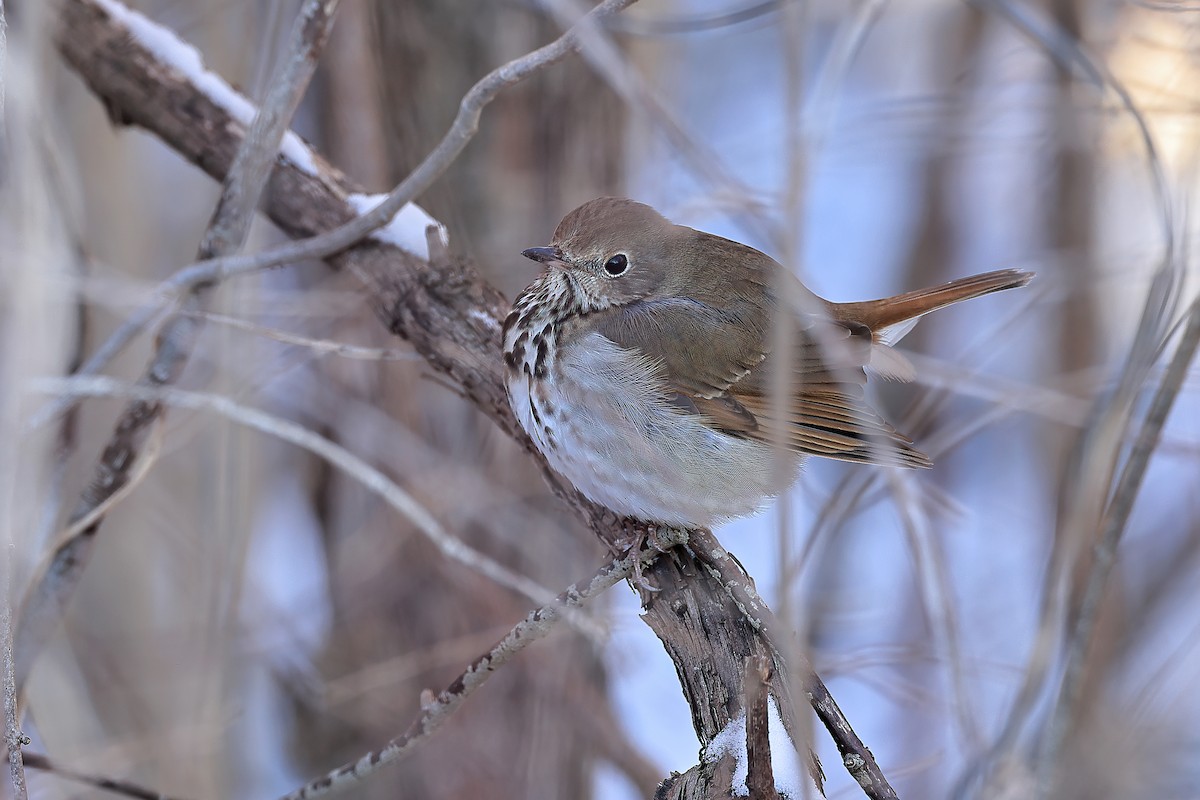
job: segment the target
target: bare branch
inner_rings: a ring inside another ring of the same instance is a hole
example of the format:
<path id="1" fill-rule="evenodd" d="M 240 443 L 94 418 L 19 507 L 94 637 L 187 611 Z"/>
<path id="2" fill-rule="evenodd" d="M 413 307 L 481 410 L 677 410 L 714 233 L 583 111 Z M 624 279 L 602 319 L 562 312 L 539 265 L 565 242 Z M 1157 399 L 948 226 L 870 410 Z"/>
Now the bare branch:
<path id="1" fill-rule="evenodd" d="M 791 700 L 786 679 L 789 653 L 787 632 L 781 628 L 771 611 L 758 595 L 752 583 L 708 530 L 691 533 L 688 546 L 699 554 L 701 564 L 712 572 L 744 614 L 746 619 L 764 639 L 772 650 L 778 669 L 776 686 L 782 718 L 795 737 L 794 704 Z M 883 775 L 872 755 L 855 733 L 820 678 L 808 663 L 793 663 L 789 666 L 801 675 L 813 709 L 834 740 L 844 765 L 870 798 L 895 800 L 896 794 Z"/>
<path id="2" fill-rule="evenodd" d="M 510 306 L 464 259 L 433 251 L 428 262 L 386 240 L 372 238 L 329 258 L 331 265 L 352 271 L 366 281 L 368 298 L 381 322 L 393 333 L 408 339 L 422 357 L 460 386 L 465 396 L 523 446 L 542 467 L 552 489 L 582 516 L 602 543 L 618 552 L 636 535 L 652 533 L 646 524 L 623 518 L 582 498 L 553 474 L 516 423 L 508 403 L 502 377 L 500 322 Z M 709 742 L 739 711 L 743 698 L 744 658 L 762 647 L 760 638 L 746 622 L 746 608 L 756 615 L 763 607 L 734 600 L 721 583 L 721 574 L 688 549 L 675 548 L 654 563 L 645 578 L 660 591 L 648 598 L 642 619 L 654 629 L 674 662 L 700 741 Z M 207 99 L 178 75 L 160 72 L 155 58 L 108 32 L 114 27 L 85 0 L 67 0 L 60 43 L 65 56 L 96 92 L 128 118 L 156 133 L 181 154 L 219 179 L 232 161 L 238 130 L 226 110 Z M 263 209 L 286 233 L 306 238 L 343 224 L 355 214 L 348 198 L 359 189 L 317 157 L 305 170 L 284 158 L 278 165 Z M 867 784 L 872 797 L 893 797 L 881 776 L 872 784 L 878 769 L 823 687 L 814 687 L 814 706 L 834 735 L 855 778 Z M 790 705 L 779 691 L 781 708 Z"/>
<path id="3" fill-rule="evenodd" d="M 4 744 L 8 757 L 10 779 L 15 800 L 26 800 L 27 794 L 22 748 L 28 741 L 20 729 L 15 671 L 13 624 L 12 555 L 14 551 L 11 526 L 3 526 L 8 534 L 0 544 L 4 551 L 0 555 L 0 656 L 0 690 L 3 696 L 4 718 Z M 7 46 L 7 22 L 3 0 L 0 0 L 0 189 L 6 188 L 9 182 L 6 101 L 6 86 L 8 53 Z"/>
<path id="4" fill-rule="evenodd" d="M 201 258 L 225 255 L 241 247 L 273 167 L 277 152 L 316 66 L 318 56 L 326 41 L 338 0 L 307 0 L 294 26 L 287 53 L 262 109 L 258 112 L 228 171 L 214 215 L 198 249 Z M 61 611 L 80 579 L 104 516 L 98 516 L 75 536 L 55 547 L 51 566 L 27 592 L 15 636 L 15 677 L 18 690 L 24 685 L 33 662 L 61 618 Z M 72 523 L 89 515 L 129 480 L 129 469 L 163 410 L 159 402 L 137 400 L 126 407 L 93 473 L 93 478 L 71 514 Z M 167 320 L 157 336 L 155 352 L 140 381 L 146 386 L 164 386 L 175 382 L 188 361 L 203 324 L 196 317 L 178 313 Z M 202 310 L 208 283 L 194 284 L 185 306 L 186 311 Z M 129 10 L 114 0 L 101 0 L 111 15 L 129 14 Z"/>
<path id="5" fill-rule="evenodd" d="M 85 396 L 131 397 L 138 403 L 175 406 L 213 411 L 232 421 L 303 448 L 324 459 L 376 494 L 413 524 L 443 555 L 537 602 L 545 602 L 555 595 L 526 577 L 517 574 L 448 533 L 426 508 L 383 473 L 341 446 L 298 424 L 260 410 L 245 406 L 224 395 L 187 391 L 165 386 L 153 387 L 132 384 L 105 376 L 79 377 L 37 380 L 33 385 L 37 390 Z"/>
<path id="6" fill-rule="evenodd" d="M 290 122 L 304 95 L 329 36 L 339 0 L 306 0 L 293 28 L 291 42 L 282 67 L 271 81 L 271 88 L 257 114 L 224 181 L 222 193 L 199 248 L 201 259 L 235 253 L 242 247 Z"/>
<path id="7" fill-rule="evenodd" d="M 745 686 L 747 775 L 746 782 L 750 797 L 766 800 L 779 800 L 772 764 L 772 745 L 769 735 L 768 685 L 771 678 L 771 669 L 769 660 L 761 656 L 747 660 Z"/>
<path id="8" fill-rule="evenodd" d="M 1038 775 L 1047 791 L 1055 779 L 1066 738 L 1076 719 L 1083 686 L 1088 653 L 1099 617 L 1100 605 L 1116 555 L 1116 551 L 1141 488 L 1149 462 L 1160 441 L 1163 427 L 1177 398 L 1200 343 L 1200 297 L 1189 307 L 1181 339 L 1148 409 L 1103 519 L 1102 528 L 1094 544 L 1091 568 L 1086 579 L 1075 626 L 1068 638 L 1064 675 L 1058 701 L 1050 720 L 1047 738 L 1040 757 Z"/>
<path id="9" fill-rule="evenodd" d="M 458 113 L 450 128 L 430 154 L 374 208 L 345 222 L 334 229 L 260 253 L 203 260 L 182 269 L 160 284 L 155 293 L 157 300 L 138 309 L 80 368 L 79 374 L 93 374 L 100 371 L 142 331 L 162 305 L 191 287 L 305 260 L 326 258 L 342 251 L 390 223 L 401 210 L 429 187 L 453 162 L 476 134 L 483 109 L 501 92 L 537 71 L 560 61 L 576 50 L 578 30 L 618 12 L 637 0 L 605 0 L 572 29 L 552 43 L 495 69 L 477 82 L 462 99 Z M 98 0 L 70 0 L 91 7 Z M 56 406 L 48 413 L 58 413 L 65 409 Z M 310 163 L 312 154 L 306 151 L 304 160 Z"/>
<path id="10" fill-rule="evenodd" d="M 84 784 L 104 791 L 138 800 L 178 800 L 171 796 L 129 781 L 90 774 L 66 767 L 40 753 L 25 753 L 25 764 L 33 769 L 39 770 L 66 780 Z"/>
<path id="11" fill-rule="evenodd" d="M 441 693 L 422 702 L 421 712 L 404 733 L 390 741 L 382 748 L 334 770 L 282 798 L 282 800 L 307 800 L 345 789 L 406 755 L 435 732 L 489 677 L 530 644 L 546 636 L 565 611 L 575 609 L 630 575 L 642 554 L 632 554 L 603 566 L 585 586 L 572 585 L 552 603 L 531 612 L 491 649 L 473 662 Z M 657 554 L 651 554 L 646 560 L 651 560 Z"/>

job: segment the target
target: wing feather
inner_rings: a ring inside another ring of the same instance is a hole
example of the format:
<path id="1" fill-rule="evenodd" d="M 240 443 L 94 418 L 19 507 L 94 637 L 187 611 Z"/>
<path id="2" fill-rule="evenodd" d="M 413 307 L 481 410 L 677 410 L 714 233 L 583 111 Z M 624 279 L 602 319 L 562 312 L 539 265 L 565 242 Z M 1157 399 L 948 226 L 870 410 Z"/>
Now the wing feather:
<path id="1" fill-rule="evenodd" d="M 699 415 L 713 430 L 766 443 L 780 442 L 793 451 L 843 460 L 910 467 L 930 467 L 931 462 L 867 404 L 863 387 L 875 342 L 867 326 L 815 313 L 792 313 L 787 317 L 793 326 L 787 374 L 791 388 L 789 406 L 780 415 L 769 400 L 781 357 L 771 352 L 771 319 L 776 306 L 770 292 L 757 285 L 755 292 L 735 292 L 734 300 L 718 308 L 712 302 L 688 297 L 642 300 L 612 309 L 593 321 L 596 330 L 619 346 L 641 351 L 659 365 L 668 401 L 685 413 Z"/>

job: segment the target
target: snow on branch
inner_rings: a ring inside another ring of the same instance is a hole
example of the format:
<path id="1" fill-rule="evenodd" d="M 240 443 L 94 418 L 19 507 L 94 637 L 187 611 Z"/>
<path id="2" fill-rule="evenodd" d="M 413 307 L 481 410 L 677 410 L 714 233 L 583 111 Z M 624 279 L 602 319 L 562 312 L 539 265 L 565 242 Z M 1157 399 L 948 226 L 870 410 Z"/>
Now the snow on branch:
<path id="1" fill-rule="evenodd" d="M 544 470 L 552 490 L 574 509 L 604 545 L 616 550 L 636 535 L 653 535 L 652 526 L 620 517 L 583 499 L 553 474 L 517 426 L 506 398 L 501 371 L 499 326 L 509 302 L 481 278 L 472 264 L 445 251 L 445 237 L 434 235 L 426 262 L 405 247 L 425 218 L 395 214 L 433 181 L 474 135 L 483 108 L 503 89 L 575 51 L 576 37 L 571 33 L 487 75 L 464 97 L 458 116 L 441 143 L 410 176 L 364 215 L 368 195 L 317 156 L 298 164 L 286 153 L 277 163 L 261 208 L 282 230 L 300 241 L 263 253 L 222 258 L 198 264 L 174 286 L 177 293 L 196 282 L 216 280 L 305 258 L 323 258 L 335 267 L 349 270 L 366 282 L 365 298 L 388 331 L 407 339 L 428 363 L 458 385 L 467 399 L 522 445 Z M 644 574 L 657 591 L 647 598 L 643 620 L 656 632 L 674 663 L 700 740 L 708 743 L 740 712 L 746 656 L 767 651 L 778 676 L 792 676 L 803 685 L 850 770 L 869 798 L 895 798 L 895 793 L 816 675 L 800 658 L 784 659 L 790 631 L 781 629 L 754 592 L 752 581 L 706 531 L 692 531 L 689 546 L 672 548 Z M 234 112 L 190 82 L 184 70 L 164 64 L 106 10 L 113 0 L 63 0 L 57 43 L 65 59 L 120 120 L 145 127 L 217 180 L 226 179 L 244 131 Z M 795 740 L 797 707 L 787 689 L 788 680 L 777 679 L 772 687 L 777 713 Z M 692 800 L 708 796 L 707 786 L 692 782 L 678 797 Z M 614 13 L 632 0 L 605 0 L 592 13 Z M 780 751 L 788 751 L 789 738 L 771 733 Z M 362 239 L 390 222 L 394 227 L 366 241 Z"/>

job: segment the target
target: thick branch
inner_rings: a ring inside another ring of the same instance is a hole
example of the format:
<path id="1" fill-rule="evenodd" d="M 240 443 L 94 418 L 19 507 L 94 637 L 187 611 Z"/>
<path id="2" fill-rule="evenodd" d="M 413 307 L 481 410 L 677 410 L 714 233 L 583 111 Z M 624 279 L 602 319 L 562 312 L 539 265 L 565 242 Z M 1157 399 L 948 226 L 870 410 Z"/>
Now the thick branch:
<path id="1" fill-rule="evenodd" d="M 502 382 L 500 325 L 509 303 L 464 260 L 437 253 L 428 262 L 385 242 L 370 238 L 328 259 L 333 268 L 349 268 L 366 281 L 377 316 L 390 331 L 409 340 L 429 363 L 452 378 L 472 403 L 518 441 L 544 466 L 544 461 L 519 428 L 509 408 Z M 650 597 L 644 619 L 656 632 L 673 660 L 701 742 L 707 744 L 742 708 L 745 659 L 752 656 L 771 655 L 781 675 L 787 671 L 747 612 L 746 600 L 735 600 L 721 579 L 735 569 L 740 583 L 752 584 L 732 561 L 716 570 L 689 548 L 674 548 L 645 574 L 646 580 L 660 590 Z M 243 131 L 222 108 L 133 42 L 88 0 L 66 0 L 58 44 L 65 58 L 102 100 L 124 120 L 151 130 L 187 159 L 220 181 L 228 169 Z M 278 161 L 262 209 L 289 236 L 306 237 L 340 226 L 356 214 L 346 198 L 358 188 L 317 156 L 303 170 L 285 158 Z M 553 490 L 575 508 L 602 542 L 615 549 L 646 527 L 586 501 L 547 470 Z M 832 725 L 828 702 L 822 716 L 842 751 L 864 754 L 872 781 L 861 781 L 870 797 L 895 797 L 872 759 L 841 717 Z M 693 798 L 721 796 L 710 771 L 673 796 Z M 810 674 L 803 679 L 824 690 L 818 679 Z"/>
<path id="2" fill-rule="evenodd" d="M 223 179 L 222 193 L 197 251 L 200 258 L 221 257 L 241 249 L 265 188 L 281 143 L 317 65 L 318 57 L 327 40 L 338 0 L 307 0 L 294 26 L 285 59 L 273 80 L 266 103 L 253 119 L 249 132 L 237 145 L 234 160 Z M 71 516 L 72 523 L 91 516 L 93 521 L 56 546 L 47 570 L 36 578 L 25 598 L 15 637 L 15 675 L 18 692 L 23 688 L 33 663 L 46 640 L 61 620 L 63 607 L 76 588 L 106 515 L 94 513 L 126 485 L 134 462 L 164 410 L 159 402 L 134 401 L 126 406 Z M 207 306 L 209 283 L 192 286 L 182 310 L 170 316 L 159 330 L 153 355 L 139 382 L 149 386 L 172 385 L 185 368 L 203 327 L 202 319 L 194 314 Z M 101 2 L 110 18 L 125 12 L 119 4 Z"/>

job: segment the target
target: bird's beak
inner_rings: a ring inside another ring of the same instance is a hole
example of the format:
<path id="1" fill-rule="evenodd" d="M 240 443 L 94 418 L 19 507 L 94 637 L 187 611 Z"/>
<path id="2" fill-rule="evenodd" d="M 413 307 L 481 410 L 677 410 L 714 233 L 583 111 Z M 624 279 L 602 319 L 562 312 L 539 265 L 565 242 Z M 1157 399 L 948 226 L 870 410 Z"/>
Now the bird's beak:
<path id="1" fill-rule="evenodd" d="M 563 262 L 563 253 L 558 247 L 552 246 L 547 246 L 543 247 L 534 247 L 522 251 L 523 256 L 541 263 L 546 263 Z"/>

